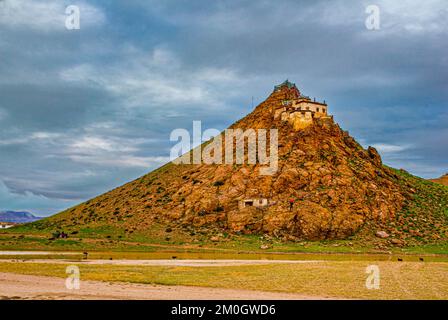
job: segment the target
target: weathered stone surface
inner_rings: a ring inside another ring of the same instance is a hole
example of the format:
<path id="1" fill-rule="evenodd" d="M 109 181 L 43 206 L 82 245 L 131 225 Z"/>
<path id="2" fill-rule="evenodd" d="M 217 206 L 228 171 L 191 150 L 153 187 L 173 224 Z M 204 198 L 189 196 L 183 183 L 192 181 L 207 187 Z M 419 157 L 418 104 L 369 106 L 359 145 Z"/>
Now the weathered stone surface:
<path id="1" fill-rule="evenodd" d="M 389 234 L 387 232 L 383 231 L 377 231 L 375 235 L 380 238 L 388 238 L 389 236 Z"/>
<path id="2" fill-rule="evenodd" d="M 382 162 L 381 158 L 379 154 L 375 148 L 370 146 L 369 146 L 367 150 L 369 157 L 371 158 L 375 165 L 380 166 L 381 166 Z"/>
<path id="3" fill-rule="evenodd" d="M 405 243 L 401 240 L 397 239 L 393 238 L 395 239 L 391 239 L 390 242 L 394 245 L 401 246 Z"/>

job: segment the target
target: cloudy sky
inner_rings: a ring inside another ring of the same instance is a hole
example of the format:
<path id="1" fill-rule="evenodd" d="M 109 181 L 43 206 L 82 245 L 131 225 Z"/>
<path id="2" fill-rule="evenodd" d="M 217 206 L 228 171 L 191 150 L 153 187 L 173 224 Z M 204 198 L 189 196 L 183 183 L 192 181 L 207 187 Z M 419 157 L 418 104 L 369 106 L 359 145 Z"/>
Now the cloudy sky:
<path id="1" fill-rule="evenodd" d="M 357 1 L 216 1 L 152 0 L 118 1 L 0 0 L 0 210 L 28 210 L 38 215 L 49 215 L 113 188 L 156 168 L 168 160 L 170 149 L 174 143 L 169 141 L 170 132 L 176 128 L 192 129 L 192 120 L 201 120 L 204 128 L 216 128 L 221 130 L 251 111 L 252 96 L 256 105 L 269 95 L 275 85 L 288 78 L 296 83 L 304 94 L 326 101 L 337 122 L 365 146 L 372 145 L 377 147 L 386 163 L 424 177 L 437 177 L 448 171 L 448 5 L 445 0 Z M 68 30 L 65 25 L 66 7 L 74 4 L 80 8 L 80 30 Z M 364 23 L 370 14 L 365 11 L 370 4 L 380 8 L 380 30 L 369 30 Z"/>

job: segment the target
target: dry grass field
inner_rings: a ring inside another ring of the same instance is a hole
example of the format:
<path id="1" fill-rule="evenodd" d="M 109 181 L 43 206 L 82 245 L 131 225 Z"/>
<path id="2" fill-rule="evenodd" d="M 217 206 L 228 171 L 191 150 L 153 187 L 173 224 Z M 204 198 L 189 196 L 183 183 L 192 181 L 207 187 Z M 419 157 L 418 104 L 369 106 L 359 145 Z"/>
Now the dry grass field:
<path id="1" fill-rule="evenodd" d="M 111 265 L 88 265 L 78 261 L 54 264 L 47 263 L 17 262 L 0 262 L 0 272 L 33 275 L 61 277 L 66 278 L 65 267 L 72 264 L 80 267 L 81 281 L 90 280 L 116 283 L 132 283 L 174 286 L 192 286 L 289 293 L 326 298 L 359 299 L 448 299 L 448 262 L 406 262 L 384 261 L 324 261 L 320 263 L 282 264 L 251 265 L 208 267 L 174 266 Z M 380 271 L 380 289 L 366 289 L 367 272 L 366 267 L 373 264 L 378 266 Z"/>

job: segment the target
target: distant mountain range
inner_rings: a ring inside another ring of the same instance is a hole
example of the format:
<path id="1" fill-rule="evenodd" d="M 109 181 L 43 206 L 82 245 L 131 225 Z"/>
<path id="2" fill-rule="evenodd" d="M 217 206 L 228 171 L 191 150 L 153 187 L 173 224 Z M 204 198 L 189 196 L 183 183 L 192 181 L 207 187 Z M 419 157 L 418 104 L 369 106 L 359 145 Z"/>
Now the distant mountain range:
<path id="1" fill-rule="evenodd" d="M 33 222 L 41 219 L 41 217 L 37 217 L 32 214 L 28 212 L 5 211 L 0 211 L 0 222 L 24 223 Z"/>

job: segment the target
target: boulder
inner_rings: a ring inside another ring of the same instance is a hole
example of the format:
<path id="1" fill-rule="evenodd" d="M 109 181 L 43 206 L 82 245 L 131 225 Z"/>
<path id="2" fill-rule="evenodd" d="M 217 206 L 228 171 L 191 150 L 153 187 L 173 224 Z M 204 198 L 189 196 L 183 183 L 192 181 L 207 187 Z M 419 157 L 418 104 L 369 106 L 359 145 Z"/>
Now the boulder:
<path id="1" fill-rule="evenodd" d="M 391 244 L 395 245 L 400 246 L 404 245 L 404 241 L 397 239 L 396 240 L 395 238 L 390 240 L 391 242 Z"/>
<path id="2" fill-rule="evenodd" d="M 369 146 L 367 150 L 368 154 L 370 158 L 374 163 L 375 165 L 380 166 L 381 166 L 382 162 L 381 158 L 377 150 L 373 147 Z"/>
<path id="3" fill-rule="evenodd" d="M 389 237 L 389 234 L 387 232 L 383 231 L 377 231 L 375 235 L 379 238 L 383 238 L 384 239 Z"/>

